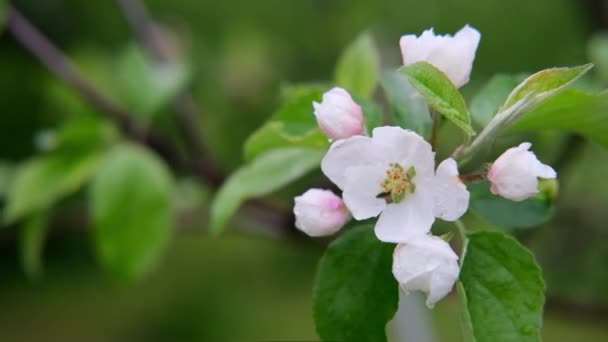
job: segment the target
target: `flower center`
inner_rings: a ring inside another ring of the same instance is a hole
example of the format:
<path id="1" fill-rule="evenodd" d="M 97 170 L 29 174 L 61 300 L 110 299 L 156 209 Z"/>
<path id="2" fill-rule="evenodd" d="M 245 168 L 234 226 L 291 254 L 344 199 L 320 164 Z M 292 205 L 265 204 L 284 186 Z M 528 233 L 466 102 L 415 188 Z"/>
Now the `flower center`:
<path id="1" fill-rule="evenodd" d="M 389 197 L 388 199 L 394 203 L 399 203 L 407 196 L 405 195 L 414 193 L 416 187 L 412 180 L 416 175 L 416 169 L 412 166 L 406 170 L 398 163 L 390 163 L 389 168 L 386 172 L 386 178 L 381 183 L 382 193 L 378 196 L 383 197 Z"/>

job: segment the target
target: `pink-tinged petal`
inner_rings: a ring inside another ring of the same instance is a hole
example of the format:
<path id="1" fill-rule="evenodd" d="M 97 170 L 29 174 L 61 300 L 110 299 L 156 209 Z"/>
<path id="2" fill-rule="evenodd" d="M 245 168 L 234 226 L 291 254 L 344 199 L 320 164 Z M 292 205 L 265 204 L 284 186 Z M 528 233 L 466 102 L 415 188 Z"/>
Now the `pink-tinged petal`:
<path id="1" fill-rule="evenodd" d="M 334 140 L 345 139 L 355 135 L 360 135 L 364 133 L 364 116 L 361 107 L 355 102 L 347 91 L 342 88 L 336 87 L 327 92 L 323 96 L 323 100 L 321 103 L 313 102 L 314 113 L 320 128 L 330 139 Z"/>
<path id="2" fill-rule="evenodd" d="M 542 178 L 549 179 L 557 176 L 554 170 L 549 166 L 541 163 L 533 152 L 529 151 L 531 144 L 526 142 L 516 147 L 508 149 L 493 163 L 488 175 L 488 179 L 491 183 L 491 190 L 493 193 L 514 201 L 521 201 L 531 197 L 538 193 L 538 178 Z"/>
<path id="3" fill-rule="evenodd" d="M 437 168 L 435 180 L 433 183 L 435 190 L 433 194 L 434 198 L 434 216 L 447 221 L 454 221 L 461 217 L 468 209 L 470 195 L 465 186 L 460 180 L 456 161 L 450 158 L 443 161 Z"/>
<path id="4" fill-rule="evenodd" d="M 332 235 L 342 228 L 350 218 L 342 199 L 329 190 L 315 189 L 310 189 L 300 196 L 295 197 L 294 214 L 296 219 L 295 226 L 300 230 L 310 236 L 314 237 Z"/>

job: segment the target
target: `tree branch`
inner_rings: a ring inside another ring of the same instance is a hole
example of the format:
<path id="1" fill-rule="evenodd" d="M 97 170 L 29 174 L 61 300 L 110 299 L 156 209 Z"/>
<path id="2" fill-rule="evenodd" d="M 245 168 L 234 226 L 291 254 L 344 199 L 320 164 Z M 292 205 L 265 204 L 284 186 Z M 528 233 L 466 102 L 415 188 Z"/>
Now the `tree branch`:
<path id="1" fill-rule="evenodd" d="M 185 138 L 187 147 L 194 156 L 195 162 L 194 167 L 198 173 L 202 175 L 215 186 L 221 185 L 225 177 L 209 156 L 209 152 L 202 138 L 202 133 L 200 129 L 199 113 L 191 95 L 185 88 L 174 100 L 174 107 L 176 115 L 176 121 Z M 116 0 L 130 26 L 143 47 L 147 49 L 158 62 L 173 62 L 173 52 L 167 49 L 161 28 L 150 18 L 143 2 L 139 0 Z"/>

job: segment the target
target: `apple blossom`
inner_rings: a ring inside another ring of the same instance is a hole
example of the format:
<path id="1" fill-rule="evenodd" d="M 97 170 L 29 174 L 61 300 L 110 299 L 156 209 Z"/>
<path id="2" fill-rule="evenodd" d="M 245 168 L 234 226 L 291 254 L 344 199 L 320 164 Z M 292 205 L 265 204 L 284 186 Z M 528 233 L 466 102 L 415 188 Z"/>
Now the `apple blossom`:
<path id="1" fill-rule="evenodd" d="M 430 235 L 422 235 L 406 243 L 397 245 L 393 255 L 393 264 L 392 271 L 400 286 L 406 293 L 417 290 L 425 292 L 427 296 L 426 304 L 429 308 L 433 307 L 435 303 L 447 295 L 452 289 L 459 275 L 458 257 L 451 248 L 448 243 L 438 237 Z"/>
<path id="2" fill-rule="evenodd" d="M 539 185 L 538 178 L 549 179 L 556 178 L 556 172 L 549 166 L 541 163 L 533 152 L 529 151 L 532 143 L 524 142 L 518 146 L 509 149 L 502 154 L 492 165 L 488 174 L 488 179 L 491 183 L 491 192 L 514 201 L 521 201 L 533 196 L 539 192 L 538 185 Z"/>
<path id="3" fill-rule="evenodd" d="M 331 235 L 337 232 L 349 219 L 349 214 L 343 203 L 342 199 L 329 190 L 315 189 L 310 189 L 300 196 L 295 197 L 295 205 L 293 210 L 296 218 L 295 225 L 298 229 L 310 236 L 314 237 Z"/>
<path id="4" fill-rule="evenodd" d="M 400 44 L 404 65 L 408 65 L 423 61 L 428 62 L 446 74 L 446 75 L 456 87 L 461 87 L 468 83 L 475 55 L 480 39 L 480 33 L 475 29 L 467 25 L 453 36 L 449 35 L 435 35 L 432 28 L 423 32 L 419 38 L 414 35 L 405 35 L 401 37 Z"/>
<path id="5" fill-rule="evenodd" d="M 363 220 L 380 215 L 374 231 L 380 240 L 387 242 L 406 242 L 414 236 L 428 233 L 436 217 L 452 221 L 458 219 L 468 209 L 469 193 L 458 178 L 456 163 L 451 159 L 442 162 L 435 173 L 435 155 L 429 143 L 414 132 L 397 127 L 375 127 L 371 137 L 357 136 L 335 142 L 322 161 L 321 167 L 326 176 L 342 190 L 345 204 L 356 220 Z"/>
<path id="6" fill-rule="evenodd" d="M 336 140 L 348 138 L 355 135 L 359 135 L 364 133 L 364 119 L 363 112 L 360 106 L 354 102 L 350 94 L 342 88 L 336 87 L 324 93 L 322 103 L 313 102 L 314 112 L 319 126 L 324 133 L 332 140 Z"/>

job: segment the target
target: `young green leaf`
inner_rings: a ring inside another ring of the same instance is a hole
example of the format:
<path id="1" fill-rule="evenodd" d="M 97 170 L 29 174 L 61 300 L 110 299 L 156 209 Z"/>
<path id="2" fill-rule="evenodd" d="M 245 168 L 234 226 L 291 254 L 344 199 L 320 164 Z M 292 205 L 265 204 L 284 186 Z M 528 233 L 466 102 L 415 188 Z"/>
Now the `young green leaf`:
<path id="1" fill-rule="evenodd" d="M 4 220 L 8 223 L 12 223 L 28 215 L 38 211 L 47 209 L 63 198 L 77 191 L 95 172 L 102 156 L 97 151 L 86 154 L 58 153 L 36 157 L 19 166 L 15 174 L 13 181 L 8 190 L 7 197 L 7 205 L 4 212 Z"/>
<path id="2" fill-rule="evenodd" d="M 476 183 L 468 186 L 471 195 L 470 202 L 470 210 L 489 222 L 500 227 L 511 228 L 529 228 L 537 226 L 550 220 L 554 213 L 555 209 L 553 202 L 544 193 L 520 202 L 512 201 L 491 193 L 487 182 Z"/>
<path id="3" fill-rule="evenodd" d="M 608 105 L 608 92 L 594 93 L 588 93 L 575 89 L 567 89 L 534 109 L 528 113 L 515 124 L 510 131 L 514 132 L 544 129 L 553 129 L 571 132 L 578 133 L 603 146 L 608 148 Z"/>
<path id="4" fill-rule="evenodd" d="M 151 61 L 140 48 L 131 43 L 118 58 L 114 76 L 117 80 L 115 92 L 117 97 L 133 112 L 143 116 L 142 118 L 148 120 L 164 106 L 168 104 L 184 86 L 187 80 L 187 73 L 184 65 L 176 63 L 159 63 Z"/>
<path id="5" fill-rule="evenodd" d="M 284 103 L 268 122 L 252 134 L 245 143 L 244 148 L 245 160 L 250 161 L 264 153 L 277 148 L 293 147 L 326 149 L 329 145 L 328 139 L 325 135 L 318 127 L 313 111 L 313 101 L 320 102 L 323 94 L 328 87 L 322 86 L 310 86 L 304 87 L 300 86 L 298 87 L 289 87 L 289 89 L 285 90 Z"/>
<path id="6" fill-rule="evenodd" d="M 529 108 L 554 95 L 578 79 L 594 66 L 591 64 L 585 64 L 585 65 L 569 68 L 570 67 L 546 69 L 536 73 L 526 79 L 513 90 L 500 110 L 505 111 L 522 100 L 531 102 L 525 106 Z"/>
<path id="7" fill-rule="evenodd" d="M 382 76 L 381 83 L 392 110 L 391 111 L 396 124 L 401 127 L 412 130 L 423 136 L 428 136 L 431 131 L 432 122 L 431 117 L 427 103 L 424 98 L 410 83 L 407 76 L 397 71 L 385 71 Z"/>
<path id="8" fill-rule="evenodd" d="M 336 68 L 336 84 L 346 89 L 356 95 L 366 98 L 371 97 L 377 85 L 379 75 L 380 63 L 379 53 L 372 37 L 369 33 L 363 33 L 353 42 L 346 48 L 339 61 Z"/>
<path id="9" fill-rule="evenodd" d="M 317 331 L 323 341 L 386 341 L 386 325 L 396 312 L 398 305 L 398 284 L 392 274 L 392 256 L 394 245 L 380 242 L 375 236 L 372 225 L 359 225 L 347 231 L 329 246 L 320 262 L 313 294 L 314 316 Z"/>
<path id="10" fill-rule="evenodd" d="M 399 72 L 408 76 L 410 82 L 424 97 L 429 105 L 435 110 L 443 115 L 459 127 L 468 135 L 476 135 L 471 125 L 470 115 L 463 97 L 445 74 L 430 64 L 425 62 L 419 62 L 414 64 L 399 68 Z"/>
<path id="11" fill-rule="evenodd" d="M 499 232 L 481 232 L 470 234 L 462 265 L 460 279 L 465 294 L 464 298 L 473 338 L 478 342 L 527 341 L 540 341 L 545 288 L 540 269 L 532 254 L 514 239 Z"/>
<path id="12" fill-rule="evenodd" d="M 360 105 L 364 114 L 365 120 L 365 127 L 369 135 L 371 135 L 372 130 L 377 127 L 382 126 L 384 119 L 384 114 L 381 108 L 374 101 L 355 97 L 355 102 Z"/>
<path id="13" fill-rule="evenodd" d="M 139 147 L 132 145 L 119 145 L 110 152 L 92 183 L 89 199 L 97 257 L 99 261 L 108 273 L 120 280 L 130 280 L 138 278 L 148 271 L 159 259 L 166 247 L 173 229 L 174 220 L 172 210 L 172 177 L 166 165 L 153 154 Z"/>
<path id="14" fill-rule="evenodd" d="M 42 272 L 42 254 L 47 233 L 49 214 L 46 210 L 41 212 L 36 213 L 29 217 L 20 228 L 19 233 L 19 242 L 21 261 L 22 266 L 25 273 L 28 277 L 33 278 L 39 277 Z"/>
<path id="15" fill-rule="evenodd" d="M 515 75 L 503 74 L 497 74 L 492 78 L 476 93 L 471 102 L 471 114 L 474 122 L 481 127 L 485 127 L 497 113 L 502 104 L 505 102 L 511 92 L 517 85 L 521 81 L 521 77 Z"/>
<path id="16" fill-rule="evenodd" d="M 224 229 L 227 222 L 245 200 L 249 198 L 264 196 L 277 190 L 314 169 L 318 167 L 325 152 L 324 150 L 296 148 L 284 148 L 271 150 L 259 156 L 250 163 L 242 167 L 231 175 L 218 192 L 211 206 L 211 232 L 216 235 L 220 234 Z"/>

